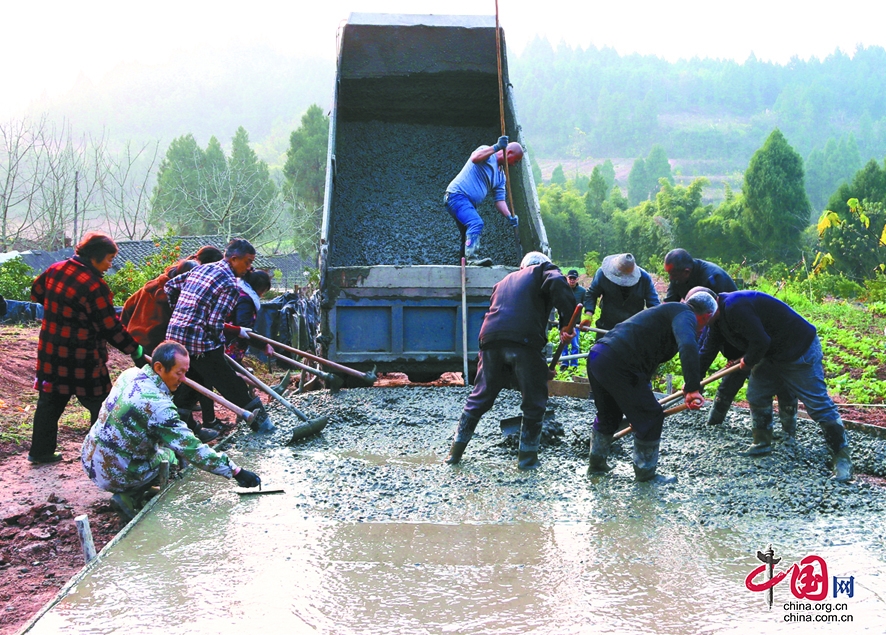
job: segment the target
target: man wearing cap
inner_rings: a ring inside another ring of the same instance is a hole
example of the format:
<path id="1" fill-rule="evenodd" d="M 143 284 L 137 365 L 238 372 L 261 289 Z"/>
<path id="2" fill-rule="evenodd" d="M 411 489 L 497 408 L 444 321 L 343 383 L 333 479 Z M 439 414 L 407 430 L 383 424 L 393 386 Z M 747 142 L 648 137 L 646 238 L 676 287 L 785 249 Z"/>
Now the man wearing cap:
<path id="1" fill-rule="evenodd" d="M 449 184 L 444 195 L 444 202 L 448 211 L 455 220 L 465 239 L 464 246 L 464 254 L 469 264 L 487 266 L 493 264 L 490 258 L 478 259 L 480 236 L 485 223 L 478 213 L 477 208 L 490 192 L 494 193 L 495 207 L 508 221 L 513 228 L 518 227 L 518 218 L 508 209 L 506 201 L 506 179 L 503 167 L 505 150 L 508 165 L 513 165 L 523 158 L 523 148 L 519 143 L 513 142 L 509 143 L 507 136 L 501 136 L 494 146 L 481 145 L 472 154 L 457 176 Z"/>
<path id="2" fill-rule="evenodd" d="M 586 289 L 578 283 L 578 270 L 572 269 L 567 272 L 567 282 L 573 291 L 576 303 L 585 305 L 586 301 Z M 580 352 L 580 331 L 576 328 L 575 335 L 569 343 L 568 348 L 568 355 L 578 355 Z M 578 359 L 571 359 L 560 365 L 560 370 L 566 370 L 569 366 L 578 368 Z"/>
<path id="3" fill-rule="evenodd" d="M 547 321 L 553 307 L 559 312 L 560 341 L 565 342 L 574 337 L 568 326 L 576 305 L 573 294 L 559 269 L 541 252 L 528 252 L 521 262 L 520 269 L 509 274 L 493 287 L 489 309 L 484 317 L 479 336 L 480 342 L 479 362 L 475 385 L 464 407 L 446 462 L 451 465 L 459 463 L 481 417 L 492 408 L 500 391 L 516 383 L 522 395 L 521 410 L 523 414 L 518 454 L 518 468 L 524 470 L 537 468 L 543 420 L 547 403 L 549 374 L 544 352 L 547 341 Z"/>
<path id="4" fill-rule="evenodd" d="M 700 259 L 695 259 L 684 249 L 678 248 L 670 251 L 665 257 L 664 265 L 670 281 L 664 302 L 681 301 L 689 289 L 699 286 L 708 288 L 716 294 L 734 292 L 738 290 L 736 284 L 726 271 L 714 264 Z M 710 426 L 722 424 L 735 397 L 750 375 L 750 369 L 743 369 L 725 377 L 719 383 L 707 421 Z M 792 437 L 796 434 L 798 399 L 784 387 L 777 393 L 779 418 L 782 429 L 788 437 Z M 732 346 L 724 340 L 719 351 L 727 360 L 738 360 L 744 352 Z M 705 344 L 706 335 L 702 334 L 701 346 Z"/>
<path id="5" fill-rule="evenodd" d="M 586 312 L 592 316 L 600 299 L 600 315 L 596 323 L 597 328 L 609 330 L 646 308 L 654 307 L 661 303 L 650 274 L 637 265 L 632 254 L 626 253 L 606 256 L 597 271 L 587 292 Z"/>
<path id="6" fill-rule="evenodd" d="M 699 391 L 701 378 L 698 353 L 697 333 L 716 313 L 717 303 L 711 295 L 693 290 L 684 302 L 661 304 L 638 313 L 617 325 L 595 343 L 589 354 L 587 366 L 589 379 L 597 413 L 592 429 L 588 474 L 601 473 L 610 469 L 607 460 L 614 433 L 619 429 L 624 415 L 633 428 L 634 439 L 632 459 L 637 482 L 671 483 L 677 479 L 657 474 L 664 411 L 652 391 L 650 381 L 658 366 L 679 353 L 684 381 L 684 402 L 689 409 L 699 409 L 704 401 Z"/>
<path id="7" fill-rule="evenodd" d="M 700 363 L 703 371 L 707 369 L 725 342 L 743 352 L 740 363 L 750 374 L 747 392 L 753 430 L 753 442 L 746 455 L 761 455 L 772 451 L 773 430 L 772 397 L 785 388 L 802 399 L 810 417 L 820 425 L 833 460 L 836 481 L 844 482 L 852 479 L 852 468 L 847 438 L 842 420 L 828 392 L 824 379 L 821 345 L 815 327 L 781 301 L 765 293 L 753 291 L 738 291 L 717 295 L 717 313 L 710 322 L 708 336 L 702 347 Z"/>

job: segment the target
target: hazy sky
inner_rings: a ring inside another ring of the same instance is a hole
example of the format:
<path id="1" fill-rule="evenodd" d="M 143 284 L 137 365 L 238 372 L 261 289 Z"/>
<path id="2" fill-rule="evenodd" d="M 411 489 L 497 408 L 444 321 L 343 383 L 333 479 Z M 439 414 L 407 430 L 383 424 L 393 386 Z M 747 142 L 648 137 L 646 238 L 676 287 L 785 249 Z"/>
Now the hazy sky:
<path id="1" fill-rule="evenodd" d="M 165 60 L 172 50 L 266 43 L 284 52 L 333 58 L 336 48 L 336 30 L 351 12 L 482 14 L 495 15 L 495 0 L 297 0 L 288 2 L 253 0 L 247 2 L 176 0 L 2 0 L 0 47 L 0 121 L 12 116 L 44 92 L 54 96 L 67 90 L 81 72 L 96 81 L 117 64 L 129 61 L 148 63 Z M 545 36 L 554 45 L 562 41 L 575 46 L 612 46 L 622 53 L 656 54 L 670 60 L 696 56 L 745 60 L 752 51 L 759 59 L 786 62 L 792 57 L 825 57 L 838 47 L 850 54 L 858 44 L 886 46 L 886 3 L 881 0 L 844 0 L 820 5 L 798 0 L 684 0 L 675 3 L 658 0 L 544 0 L 540 2 L 499 0 L 499 14 L 511 51 L 519 53 L 535 35 Z"/>

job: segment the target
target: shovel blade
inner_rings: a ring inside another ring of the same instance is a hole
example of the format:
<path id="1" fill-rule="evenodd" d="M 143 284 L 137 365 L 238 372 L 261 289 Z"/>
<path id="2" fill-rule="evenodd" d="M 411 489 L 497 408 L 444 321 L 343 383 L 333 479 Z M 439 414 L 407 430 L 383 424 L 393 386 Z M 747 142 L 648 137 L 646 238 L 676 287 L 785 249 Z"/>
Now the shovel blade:
<path id="1" fill-rule="evenodd" d="M 522 425 L 522 416 L 516 416 L 500 420 L 500 426 L 503 436 L 508 437 L 519 433 Z"/>
<path id="2" fill-rule="evenodd" d="M 328 416 L 322 416 L 315 419 L 309 420 L 295 428 L 291 438 L 286 445 L 291 445 L 302 439 L 319 433 L 324 429 L 328 422 Z"/>
<path id="3" fill-rule="evenodd" d="M 255 432 L 260 433 L 266 433 L 273 432 L 276 428 L 264 408 L 259 408 L 254 411 L 254 418 L 250 425 L 251 429 Z"/>

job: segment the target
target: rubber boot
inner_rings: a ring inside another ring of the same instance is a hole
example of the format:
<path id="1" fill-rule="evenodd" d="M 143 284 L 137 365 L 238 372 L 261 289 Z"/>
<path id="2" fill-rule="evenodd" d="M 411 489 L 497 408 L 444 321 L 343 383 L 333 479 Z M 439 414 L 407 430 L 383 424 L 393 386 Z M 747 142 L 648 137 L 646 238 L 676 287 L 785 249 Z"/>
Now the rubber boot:
<path id="1" fill-rule="evenodd" d="M 449 454 L 444 461 L 447 464 L 454 465 L 460 463 L 461 458 L 468 443 L 453 441 L 450 448 Z"/>
<path id="2" fill-rule="evenodd" d="M 786 398 L 778 397 L 779 411 L 779 418 L 783 434 L 785 441 L 795 439 L 797 431 L 798 399 L 795 397 Z"/>
<path id="3" fill-rule="evenodd" d="M 457 427 L 448 457 L 443 462 L 452 465 L 458 464 L 468 443 L 472 437 L 478 423 L 479 419 L 463 411 Z"/>
<path id="4" fill-rule="evenodd" d="M 466 264 L 473 266 L 490 266 L 493 264 L 490 258 L 479 258 L 480 240 L 480 234 L 475 234 L 467 236 L 471 243 L 470 245 L 465 247 L 465 252 Z"/>
<path id="5" fill-rule="evenodd" d="M 252 432 L 269 432 L 274 431 L 276 427 L 271 420 L 259 397 L 256 397 L 244 407 L 247 410 L 254 411 L 255 415 L 250 425 Z"/>
<path id="6" fill-rule="evenodd" d="M 542 429 L 542 420 L 535 420 L 527 419 L 524 415 L 522 423 L 520 442 L 518 453 L 518 469 L 523 470 L 527 470 L 536 469 L 540 464 L 538 458 L 538 451 L 540 444 Z"/>
<path id="7" fill-rule="evenodd" d="M 771 407 L 760 409 L 751 409 L 752 431 L 753 444 L 742 454 L 746 456 L 759 456 L 771 453 L 772 449 L 773 431 L 773 411 Z"/>
<path id="8" fill-rule="evenodd" d="M 593 428 L 590 445 L 588 475 L 604 473 L 612 469 L 607 463 L 607 461 L 614 435 L 606 435 Z"/>
<path id="9" fill-rule="evenodd" d="M 706 423 L 708 425 L 720 425 L 723 423 L 731 405 L 731 400 L 727 401 L 721 397 L 719 393 L 718 393 L 715 398 Z"/>
<path id="10" fill-rule="evenodd" d="M 111 498 L 111 504 L 127 521 L 131 521 L 138 513 L 142 506 L 136 502 L 134 492 L 124 492 L 120 493 L 115 493 Z"/>
<path id="11" fill-rule="evenodd" d="M 853 468 L 849 451 L 848 441 L 842 421 L 839 416 L 836 420 L 824 422 L 818 422 L 824 434 L 829 449 L 831 453 L 834 466 L 834 472 L 833 479 L 839 482 L 847 482 L 852 480 L 852 476 Z"/>
<path id="12" fill-rule="evenodd" d="M 659 484 L 667 484 L 676 482 L 677 478 L 673 476 L 668 476 L 657 474 L 657 466 L 659 458 L 660 440 L 650 441 L 641 441 L 635 437 L 633 451 L 633 464 L 636 482 L 651 482 Z"/>

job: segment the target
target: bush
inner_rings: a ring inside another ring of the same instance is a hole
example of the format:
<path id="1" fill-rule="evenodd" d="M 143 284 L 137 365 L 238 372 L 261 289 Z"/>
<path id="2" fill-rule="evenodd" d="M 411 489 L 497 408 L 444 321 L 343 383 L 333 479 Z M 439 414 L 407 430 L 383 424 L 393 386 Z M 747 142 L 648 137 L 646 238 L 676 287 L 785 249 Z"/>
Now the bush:
<path id="1" fill-rule="evenodd" d="M 35 277 L 30 267 L 18 256 L 0 264 L 0 295 L 9 300 L 26 301 L 30 301 L 30 292 L 33 281 Z"/>
<path id="2" fill-rule="evenodd" d="M 584 265 L 586 276 L 593 278 L 602 263 L 599 252 L 592 251 L 585 254 L 584 259 Z"/>
<path id="3" fill-rule="evenodd" d="M 160 248 L 160 252 L 154 256 L 145 260 L 141 265 L 137 266 L 128 262 L 116 272 L 107 276 L 105 280 L 113 293 L 115 304 L 120 306 L 133 294 L 149 281 L 159 276 L 169 266 L 175 263 L 180 259 L 181 241 L 168 238 L 162 238 L 154 245 Z"/>

